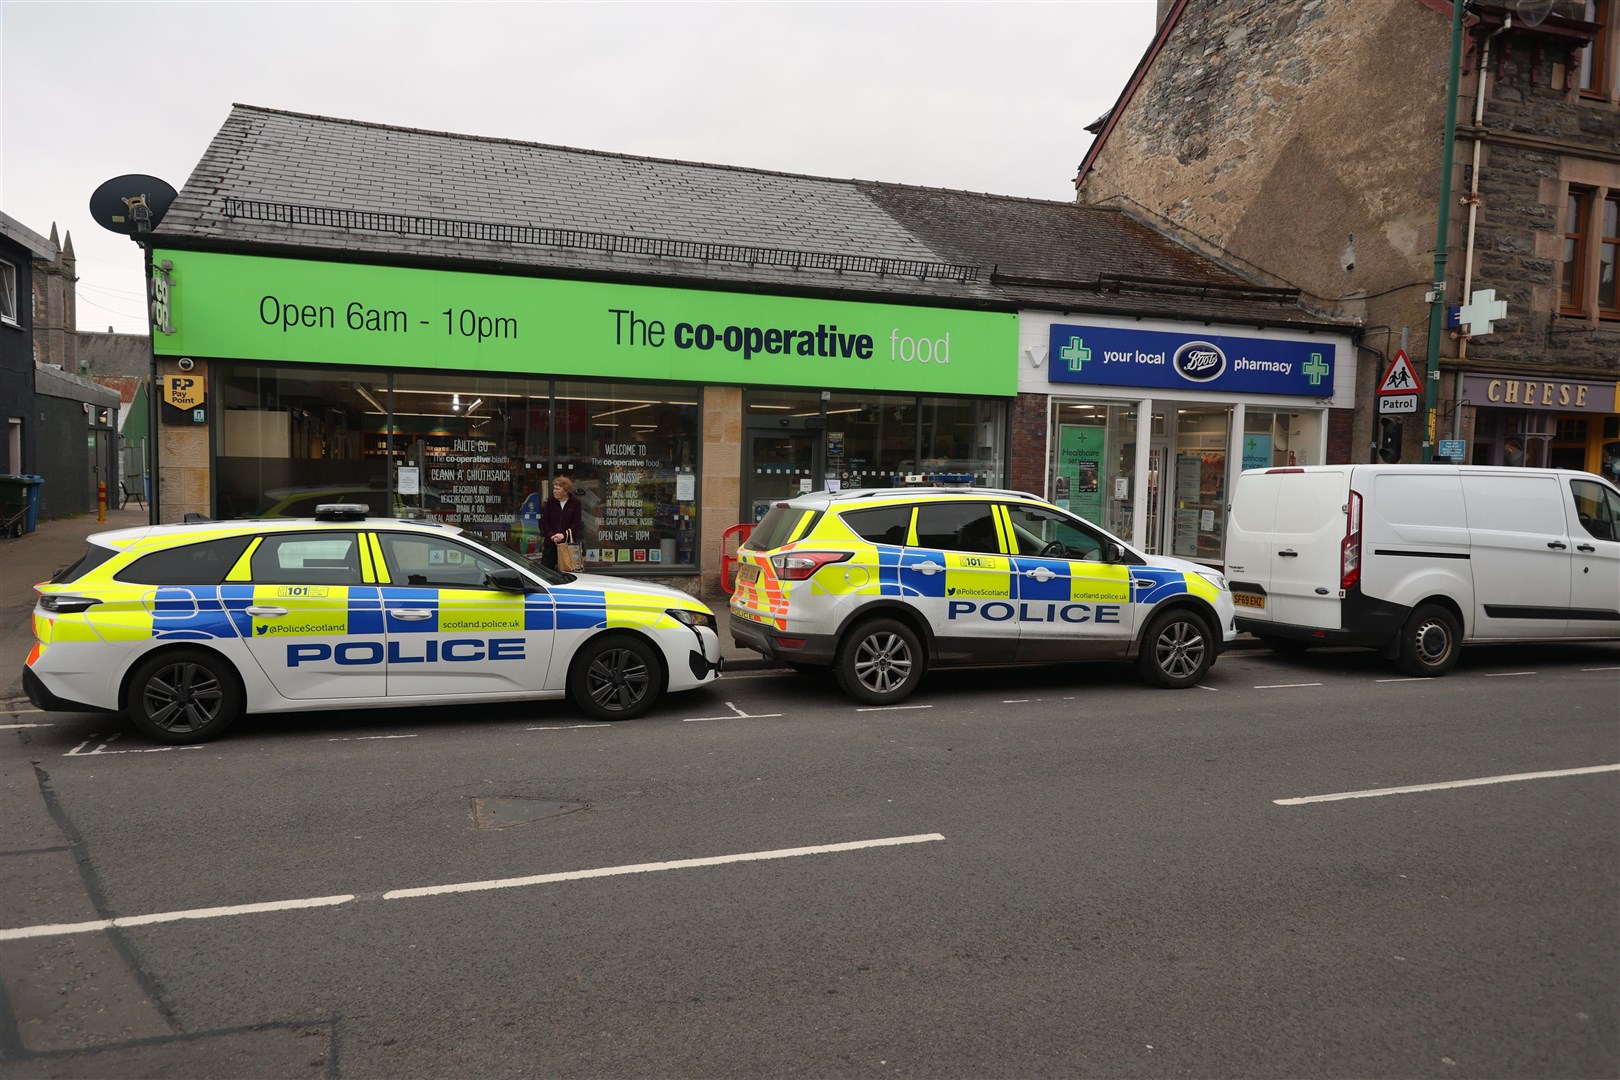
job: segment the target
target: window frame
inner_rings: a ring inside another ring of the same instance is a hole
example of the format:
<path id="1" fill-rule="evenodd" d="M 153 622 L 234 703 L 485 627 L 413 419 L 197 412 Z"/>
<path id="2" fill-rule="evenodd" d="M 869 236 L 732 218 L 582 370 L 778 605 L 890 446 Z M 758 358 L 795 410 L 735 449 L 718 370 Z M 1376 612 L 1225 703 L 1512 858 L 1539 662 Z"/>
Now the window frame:
<path id="1" fill-rule="evenodd" d="M 21 328 L 22 324 L 18 299 L 18 280 L 19 276 L 17 264 L 5 259 L 0 259 L 0 323 Z"/>
<path id="2" fill-rule="evenodd" d="M 1592 42 L 1583 48 L 1576 78 L 1577 93 L 1580 98 L 1597 101 L 1613 101 L 1615 96 L 1617 62 L 1614 48 L 1617 38 L 1610 26 L 1615 10 L 1615 0 L 1587 0 L 1591 7 L 1591 21 L 1599 27 Z"/>

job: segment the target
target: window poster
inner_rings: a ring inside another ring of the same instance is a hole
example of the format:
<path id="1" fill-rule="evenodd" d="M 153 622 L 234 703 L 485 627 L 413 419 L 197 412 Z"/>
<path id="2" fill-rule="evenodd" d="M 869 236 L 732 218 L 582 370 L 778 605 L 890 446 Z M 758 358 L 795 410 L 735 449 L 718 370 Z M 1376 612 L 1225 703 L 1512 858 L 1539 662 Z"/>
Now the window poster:
<path id="1" fill-rule="evenodd" d="M 1271 467 L 1273 442 L 1271 434 L 1261 434 L 1249 433 L 1244 436 L 1243 442 L 1241 466 L 1243 470 L 1266 468 Z"/>
<path id="2" fill-rule="evenodd" d="M 1104 427 L 1083 425 L 1060 425 L 1058 472 L 1060 477 L 1067 478 L 1069 490 L 1068 509 L 1091 521 L 1100 523 L 1102 519 L 1101 463 L 1105 460 L 1106 432 Z"/>

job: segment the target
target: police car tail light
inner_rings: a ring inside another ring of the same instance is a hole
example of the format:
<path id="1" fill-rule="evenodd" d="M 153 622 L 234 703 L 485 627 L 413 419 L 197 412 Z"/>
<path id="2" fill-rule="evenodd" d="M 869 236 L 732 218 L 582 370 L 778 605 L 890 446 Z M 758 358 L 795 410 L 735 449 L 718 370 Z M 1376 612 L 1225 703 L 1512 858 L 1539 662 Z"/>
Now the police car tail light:
<path id="1" fill-rule="evenodd" d="M 1341 546 L 1341 590 L 1348 590 L 1358 583 L 1361 571 L 1362 513 L 1362 495 L 1351 491 L 1347 508 L 1347 520 L 1346 535 Z"/>
<path id="2" fill-rule="evenodd" d="M 852 557 L 853 552 L 818 552 L 796 551 L 771 556 L 770 561 L 779 580 L 791 581 L 808 579 L 826 564 L 847 561 Z"/>
<path id="3" fill-rule="evenodd" d="M 83 596 L 60 594 L 41 595 L 40 606 L 46 611 L 57 614 L 77 613 L 85 611 L 91 607 L 103 602 L 99 599 Z"/>

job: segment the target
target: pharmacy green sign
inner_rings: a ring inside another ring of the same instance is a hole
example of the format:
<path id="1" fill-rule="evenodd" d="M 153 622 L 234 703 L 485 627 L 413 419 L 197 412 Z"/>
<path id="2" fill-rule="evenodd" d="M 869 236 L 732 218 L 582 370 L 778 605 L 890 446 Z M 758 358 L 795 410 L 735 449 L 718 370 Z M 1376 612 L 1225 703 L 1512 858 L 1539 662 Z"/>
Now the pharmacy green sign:
<path id="1" fill-rule="evenodd" d="M 337 263 L 156 249 L 152 256 L 166 287 L 168 333 L 153 332 L 158 354 L 295 362 L 753 385 L 784 385 L 1009 396 L 1016 394 L 1016 315 L 997 313 Z"/>

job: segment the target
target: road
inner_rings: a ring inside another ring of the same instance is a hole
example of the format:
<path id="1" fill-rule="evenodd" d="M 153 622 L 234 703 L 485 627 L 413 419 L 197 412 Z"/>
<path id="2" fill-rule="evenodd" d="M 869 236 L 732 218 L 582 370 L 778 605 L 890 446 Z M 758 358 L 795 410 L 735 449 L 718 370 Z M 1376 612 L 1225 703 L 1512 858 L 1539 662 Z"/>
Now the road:
<path id="1" fill-rule="evenodd" d="M 951 1076 L 1564 1077 L 1620 1074 L 1620 646 L 1473 649 L 1447 679 L 1414 682 L 1367 652 L 1229 653 L 1201 689 L 1148 690 L 1124 667 L 939 672 L 903 708 L 861 710 L 825 679 L 773 672 L 737 675 L 617 726 L 585 723 L 565 703 L 251 718 L 204 748 L 156 750 L 107 717 L 16 713 L 4 745 L 8 883 L 0 944 L 5 1075 Z"/>

